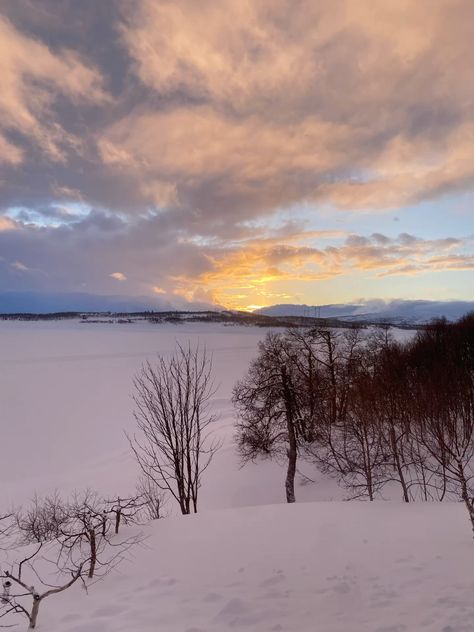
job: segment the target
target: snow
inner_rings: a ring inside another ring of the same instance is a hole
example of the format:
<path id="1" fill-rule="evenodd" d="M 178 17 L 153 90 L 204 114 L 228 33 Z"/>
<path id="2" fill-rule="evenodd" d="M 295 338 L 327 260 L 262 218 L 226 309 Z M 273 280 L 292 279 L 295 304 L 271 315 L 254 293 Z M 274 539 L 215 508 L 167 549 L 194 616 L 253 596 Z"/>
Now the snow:
<path id="1" fill-rule="evenodd" d="M 0 441 L 0 458 L 3 466 L 1 507 L 26 502 L 35 490 L 41 494 L 59 488 L 66 492 L 91 487 L 108 496 L 127 495 L 134 490 L 137 472 L 125 435 L 134 431 L 133 408 L 133 377 L 146 359 L 153 360 L 157 353 L 171 354 L 176 343 L 198 342 L 211 352 L 217 390 L 211 405 L 218 416 L 215 431 L 224 444 L 206 474 L 200 497 L 202 510 L 284 502 L 283 469 L 277 463 L 266 462 L 241 468 L 234 446 L 234 412 L 230 399 L 233 386 L 244 374 L 267 330 L 255 327 L 238 327 L 204 323 L 169 324 L 155 325 L 145 322 L 130 324 L 85 324 L 78 321 L 28 322 L 0 321 L 0 346 L 2 353 L 0 388 L 4 424 L 8 427 L 7 440 Z M 334 481 L 326 481 L 325 485 L 299 486 L 299 500 L 328 500 L 344 496 Z M 313 479 L 319 475 L 311 469 L 304 472 Z"/>
<path id="2" fill-rule="evenodd" d="M 233 432 L 232 409 L 229 400 L 234 382 L 242 376 L 256 351 L 257 342 L 266 334 L 263 329 L 202 324 L 154 325 L 144 322 L 130 325 L 84 324 L 76 321 L 28 322 L 4 321 L 0 323 L 0 346 L 2 353 L 0 388 L 3 424 L 8 427 L 8 440 L 0 442 L 0 456 L 3 467 L 3 504 L 27 499 L 35 488 L 39 493 L 59 487 L 69 490 L 91 485 L 103 493 L 123 495 L 134 489 L 136 470 L 124 433 L 134 431 L 132 378 L 146 359 L 152 360 L 156 353 L 168 354 L 173 351 L 176 339 L 185 345 L 188 340 L 197 341 L 212 353 L 217 391 L 212 405 L 220 417 L 218 429 L 226 443 L 220 460 L 223 468 L 238 472 L 239 466 L 231 445 Z M 224 489 L 226 498 L 214 496 L 205 501 L 209 507 L 233 506 Z M 244 488 L 246 474 L 240 477 Z M 237 488 L 234 493 L 237 497 L 242 493 Z M 268 496 L 267 502 L 279 500 Z M 20 450 L 23 458 L 17 458 Z"/>
<path id="3" fill-rule="evenodd" d="M 473 546 L 467 521 L 460 505 L 442 504 L 361 503 L 321 502 L 210 511 L 196 516 L 178 517 L 157 521 L 144 530 L 149 537 L 117 571 L 92 587 L 88 595 L 77 586 L 43 603 L 39 631 L 58 632 L 222 632 L 226 630 L 308 632 L 472 632 L 474 619 L 472 560 Z"/>
<path id="4" fill-rule="evenodd" d="M 41 493 L 57 488 L 65 493 L 90 486 L 105 494 L 124 494 L 133 489 L 137 472 L 122 430 L 133 430 L 132 377 L 145 359 L 171 352 L 176 342 L 198 341 L 212 351 L 218 389 L 212 405 L 220 417 L 215 430 L 225 443 L 207 472 L 200 495 L 200 513 L 196 516 L 173 516 L 142 527 L 146 540 L 129 554 L 130 559 L 86 593 L 78 586 L 45 600 L 40 609 L 39 632 L 221 632 L 227 630 L 305 632 L 473 632 L 474 620 L 472 558 L 474 546 L 464 508 L 455 503 L 341 502 L 344 493 L 335 483 L 309 469 L 304 472 L 316 482 L 297 485 L 297 505 L 284 505 L 282 465 L 266 462 L 240 468 L 233 444 L 233 411 L 229 400 L 233 384 L 245 371 L 265 330 L 249 327 L 228 327 L 213 324 L 155 325 L 144 323 L 129 325 L 86 325 L 73 321 L 29 323 L 0 322 L 2 429 L 2 507 L 25 501 L 36 490 Z"/>

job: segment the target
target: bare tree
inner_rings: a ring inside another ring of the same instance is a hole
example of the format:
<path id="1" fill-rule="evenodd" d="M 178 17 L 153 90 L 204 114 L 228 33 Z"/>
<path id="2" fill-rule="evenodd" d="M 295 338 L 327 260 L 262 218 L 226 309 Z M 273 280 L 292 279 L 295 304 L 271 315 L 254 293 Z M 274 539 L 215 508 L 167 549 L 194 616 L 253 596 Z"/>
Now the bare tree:
<path id="1" fill-rule="evenodd" d="M 105 501 L 99 497 L 97 493 L 89 489 L 81 493 L 75 492 L 72 500 L 69 504 L 68 519 L 62 526 L 59 540 L 61 545 L 61 554 L 73 558 L 78 555 L 88 558 L 88 578 L 92 579 L 95 575 L 97 566 L 102 564 L 101 556 L 109 543 L 110 522 L 105 509 Z"/>
<path id="2" fill-rule="evenodd" d="M 16 529 L 16 519 L 15 512 L 13 509 L 10 513 L 0 514 L 0 550 L 8 549 L 11 542 L 11 538 L 14 536 Z"/>
<path id="3" fill-rule="evenodd" d="M 40 497 L 35 493 L 29 506 L 16 512 L 16 519 L 17 527 L 21 534 L 25 543 L 36 542 L 45 542 L 53 539 L 59 536 L 62 528 L 69 518 L 69 509 L 67 503 L 63 501 L 58 492 L 58 491 L 44 497 Z"/>
<path id="4" fill-rule="evenodd" d="M 276 334 L 270 332 L 259 345 L 259 355 L 252 363 L 245 377 L 236 384 L 233 394 L 233 402 L 238 411 L 237 432 L 237 442 L 240 455 L 244 462 L 261 457 L 286 459 L 287 465 L 285 484 L 286 499 L 289 504 L 295 502 L 295 491 L 294 487 L 298 456 L 304 443 L 312 440 L 314 433 L 315 411 L 308 396 L 317 380 L 316 367 L 311 365 L 312 355 L 303 353 L 297 341 L 287 334 Z"/>
<path id="5" fill-rule="evenodd" d="M 361 371 L 352 386 L 350 399 L 343 418 L 331 425 L 332 440 L 330 445 L 327 441 L 322 442 L 315 452 L 318 462 L 324 471 L 335 474 L 344 485 L 351 490 L 352 498 L 367 496 L 371 502 L 385 483 L 385 474 L 387 463 L 387 458 L 383 448 L 381 423 L 377 416 L 374 407 L 375 401 L 372 376 L 365 371 Z"/>
<path id="6" fill-rule="evenodd" d="M 145 499 L 142 498 L 141 494 L 136 494 L 138 495 L 126 498 L 117 497 L 117 500 L 104 500 L 106 508 L 103 513 L 106 515 L 110 514 L 114 516 L 114 533 L 118 535 L 122 522 L 126 524 L 135 524 L 139 522 L 142 511 L 146 503 Z"/>
<path id="7" fill-rule="evenodd" d="M 406 353 L 403 347 L 397 344 L 387 336 L 387 330 L 383 328 L 369 339 L 368 355 L 371 367 L 370 376 L 370 391 L 366 404 L 372 420 L 377 422 L 380 433 L 381 445 L 385 457 L 381 465 L 385 470 L 385 483 L 396 482 L 401 485 L 403 501 L 408 502 L 414 499 L 413 491 L 418 485 L 416 473 L 416 461 L 411 430 L 411 414 L 409 404 L 408 376 L 406 369 Z"/>
<path id="8" fill-rule="evenodd" d="M 153 480 L 143 475 L 139 479 L 137 485 L 137 493 L 142 503 L 142 516 L 148 520 L 156 520 L 164 517 L 164 508 L 167 502 L 167 497 L 165 492 L 159 488 Z"/>
<path id="9" fill-rule="evenodd" d="M 212 379 L 212 361 L 205 349 L 186 347 L 177 344 L 175 354 L 168 359 L 160 355 L 155 363 L 146 362 L 134 380 L 135 392 L 134 399 L 136 406 L 135 414 L 138 430 L 133 436 L 128 436 L 131 447 L 143 474 L 151 480 L 162 490 L 167 490 L 179 505 L 181 512 L 187 514 L 198 511 L 198 494 L 203 474 L 220 446 L 220 442 L 210 437 L 210 428 L 216 419 L 209 409 L 209 403 L 215 391 Z"/>
<path id="10" fill-rule="evenodd" d="M 470 315 L 453 324 L 438 322 L 420 334 L 408 350 L 407 358 L 413 372 L 411 406 L 417 421 L 412 430 L 417 444 L 425 452 L 424 467 L 433 476 L 435 485 L 444 497 L 446 493 L 462 501 L 466 508 L 474 532 L 474 315 Z"/>
<path id="11" fill-rule="evenodd" d="M 80 532 L 76 535 L 67 533 L 53 540 L 30 546 L 26 553 L 15 562 L 3 562 L 0 574 L 3 590 L 0 595 L 0 618 L 7 618 L 16 615 L 26 616 L 31 630 L 36 628 L 40 606 L 44 599 L 64 591 L 80 580 L 87 589 L 91 584 L 91 579 L 94 575 L 94 581 L 101 580 L 113 570 L 124 558 L 129 549 L 143 540 L 142 535 L 138 534 L 123 540 L 108 538 L 100 540 L 94 550 L 89 540 L 87 546 L 83 546 L 84 536 Z M 91 533 L 90 523 L 84 518 L 88 539 Z M 91 573 L 92 565 L 100 565 L 100 573 L 95 570 Z M 15 557 L 15 551 L 10 550 L 8 557 Z M 50 575 L 55 577 L 55 584 L 49 581 Z M 8 622 L 7 625 L 2 627 L 12 627 Z"/>
<path id="12" fill-rule="evenodd" d="M 79 580 L 83 578 L 84 570 L 88 560 L 84 559 L 73 565 L 69 568 L 63 567 L 60 570 L 69 576 L 67 580 L 57 585 L 51 585 L 42 580 L 34 563 L 43 547 L 44 543 L 39 543 L 30 554 L 25 555 L 20 561 L 10 565 L 10 569 L 0 571 L 3 589 L 0 599 L 0 618 L 6 617 L 11 614 L 19 614 L 25 616 L 29 623 L 28 629 L 35 629 L 41 604 L 44 599 L 68 589 Z M 25 567 L 30 571 L 30 577 L 41 584 L 41 588 L 37 589 L 24 579 Z M 43 557 L 42 562 L 49 561 Z M 29 598 L 31 603 L 26 603 Z"/>

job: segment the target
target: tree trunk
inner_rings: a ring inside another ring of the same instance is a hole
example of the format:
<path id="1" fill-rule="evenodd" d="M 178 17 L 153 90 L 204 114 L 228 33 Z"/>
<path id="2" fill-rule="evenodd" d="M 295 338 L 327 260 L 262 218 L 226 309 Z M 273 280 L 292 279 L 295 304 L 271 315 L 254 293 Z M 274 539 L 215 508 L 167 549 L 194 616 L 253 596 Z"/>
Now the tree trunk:
<path id="1" fill-rule="evenodd" d="M 369 501 L 374 502 L 373 472 L 370 450 L 370 446 L 366 431 L 363 434 L 363 443 L 364 463 L 364 467 L 366 480 L 366 484 L 369 497 Z"/>
<path id="2" fill-rule="evenodd" d="M 295 498 L 294 483 L 296 471 L 296 463 L 297 459 L 296 450 L 296 442 L 295 445 L 289 447 L 287 451 L 288 459 L 288 463 L 286 479 L 285 483 L 286 497 L 287 503 L 294 503 L 296 499 Z"/>
<path id="3" fill-rule="evenodd" d="M 295 503 L 295 496 L 294 484 L 296 472 L 297 452 L 297 444 L 294 420 L 292 402 L 291 391 L 285 365 L 281 366 L 281 373 L 284 396 L 289 446 L 287 450 L 288 462 L 287 472 L 285 484 L 286 496 L 287 503 Z"/>
<path id="4" fill-rule="evenodd" d="M 33 597 L 33 604 L 31 614 L 29 620 L 29 628 L 27 629 L 35 629 L 36 627 L 37 619 L 41 600 L 39 595 L 35 594 Z"/>
<path id="5" fill-rule="evenodd" d="M 461 484 L 461 493 L 462 499 L 468 512 L 473 532 L 474 532 L 474 511 L 473 500 L 469 496 L 468 487 L 463 465 L 461 460 L 458 458 L 458 474 L 459 480 Z"/>
<path id="6" fill-rule="evenodd" d="M 392 426 L 390 432 L 392 446 L 392 450 L 394 457 L 396 470 L 398 474 L 400 483 L 402 487 L 403 492 L 403 496 L 404 502 L 409 503 L 410 501 L 407 487 L 400 458 L 395 430 Z"/>
<path id="7" fill-rule="evenodd" d="M 94 528 L 89 532 L 90 550 L 91 556 L 89 569 L 88 576 L 89 579 L 93 578 L 97 559 L 97 553 L 96 534 Z"/>

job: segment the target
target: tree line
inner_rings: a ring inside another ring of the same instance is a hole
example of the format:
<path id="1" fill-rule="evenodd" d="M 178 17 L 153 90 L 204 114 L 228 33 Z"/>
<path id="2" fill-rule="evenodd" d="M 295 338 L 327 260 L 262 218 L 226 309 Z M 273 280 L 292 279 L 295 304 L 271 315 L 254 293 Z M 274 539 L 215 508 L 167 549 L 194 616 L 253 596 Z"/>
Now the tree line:
<path id="1" fill-rule="evenodd" d="M 259 346 L 258 355 L 234 390 L 233 398 L 238 414 L 236 438 L 239 452 L 244 462 L 261 457 L 284 459 L 287 464 L 285 486 L 287 502 L 295 502 L 295 477 L 299 459 L 314 463 L 319 469 L 336 477 L 348 490 L 351 498 L 363 497 L 373 500 L 389 485 L 397 485 L 403 501 L 458 499 L 465 504 L 474 531 L 474 314 L 470 314 L 455 323 L 438 320 L 417 333 L 412 340 L 403 344 L 393 339 L 388 328 L 378 328 L 369 332 L 359 329 L 344 331 L 316 328 L 268 334 Z"/>

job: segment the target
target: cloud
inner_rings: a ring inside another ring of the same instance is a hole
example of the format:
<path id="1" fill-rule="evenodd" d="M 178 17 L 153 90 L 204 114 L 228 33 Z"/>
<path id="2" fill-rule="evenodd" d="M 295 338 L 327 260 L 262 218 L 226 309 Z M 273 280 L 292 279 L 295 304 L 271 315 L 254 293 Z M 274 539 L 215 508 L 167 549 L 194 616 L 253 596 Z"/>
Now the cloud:
<path id="1" fill-rule="evenodd" d="M 102 84 L 102 76 L 98 70 L 86 64 L 77 53 L 69 49 L 64 49 L 55 54 L 43 43 L 18 31 L 9 20 L 0 16 L 0 71 L 2 78 L 2 89 L 0 93 L 0 128 L 10 133 L 14 131 L 18 138 L 25 137 L 35 143 L 41 151 L 54 161 L 66 161 L 67 151 L 81 151 L 81 138 L 63 128 L 53 115 L 56 98 L 65 97 L 75 104 L 80 105 L 91 103 L 104 104 L 107 100 Z M 21 162 L 23 153 L 21 148 L 2 138 L 0 142 L 0 156 L 9 156 L 13 165 Z"/>
<path id="2" fill-rule="evenodd" d="M 174 293 L 192 300 L 201 292 L 207 292 L 215 303 L 235 307 L 266 304 L 296 299 L 296 291 L 281 288 L 292 288 L 353 274 L 359 271 L 375 278 L 398 275 L 415 275 L 423 273 L 465 269 L 471 269 L 473 256 L 462 254 L 464 250 L 472 248 L 472 240 L 450 238 L 438 240 L 426 240 L 402 233 L 395 239 L 377 233 L 369 237 L 350 235 L 338 245 L 324 245 L 326 234 L 297 232 L 286 236 L 286 243 L 280 243 L 278 237 L 246 239 L 231 247 L 220 244 L 201 248 L 210 264 L 209 268 L 199 273 L 191 270 L 183 274 L 174 274 L 171 264 L 168 282 Z"/>
<path id="3" fill-rule="evenodd" d="M 385 78 L 381 90 L 388 87 L 398 75 L 410 73 L 410 65 L 415 64 L 434 48 L 440 29 L 449 30 L 448 9 L 445 3 L 434 1 L 429 16 L 422 8 L 408 1 L 392 4 L 365 5 L 351 0 L 334 0 L 316 3 L 308 1 L 263 0 L 257 3 L 244 3 L 237 0 L 227 0 L 225 7 L 209 0 L 197 4 L 190 0 L 174 3 L 145 0 L 129 6 L 122 34 L 135 64 L 136 71 L 142 82 L 161 94 L 183 93 L 195 99 L 210 100 L 236 111 L 280 111 L 295 108 L 295 119 L 304 111 L 317 109 L 334 116 L 347 112 L 354 100 L 370 101 L 376 96 L 382 98 L 374 84 L 369 86 L 371 92 L 367 93 L 365 83 L 376 75 Z M 336 89 L 344 87 L 346 81 L 350 89 L 338 94 Z M 393 67 L 387 72 L 386 60 L 393 61 Z M 319 102 L 311 102 L 311 96 L 320 96 Z M 457 3 L 460 8 L 467 3 Z M 333 91 L 324 92 L 326 87 Z"/>
<path id="4" fill-rule="evenodd" d="M 209 0 L 169 2 L 147 0 L 108 4 L 63 2 L 59 9 L 56 3 L 45 0 L 39 9 L 31 0 L 21 0 L 6 6 L 0 22 L 3 50 L 0 62 L 4 84 L 0 98 L 0 123 L 5 139 L 0 141 L 0 159 L 20 167 L 21 186 L 6 185 L 4 203 L 26 203 L 33 187 L 42 202 L 76 200 L 122 212 L 141 212 L 153 206 L 179 208 L 212 223 L 217 214 L 226 214 L 227 223 L 237 224 L 242 218 L 269 214 L 280 208 L 302 202 L 327 203 L 347 209 L 389 208 L 472 187 L 474 180 L 473 130 L 474 90 L 465 61 L 470 56 L 474 8 L 468 0 L 432 1 L 429 12 L 414 2 L 378 3 L 374 7 L 350 0 L 313 3 L 308 0 L 248 3 L 226 0 L 225 7 Z M 56 163 L 54 178 L 44 161 Z M 39 150 L 43 160 L 31 162 Z M 99 42 L 106 41 L 110 55 Z"/>
<path id="5" fill-rule="evenodd" d="M 474 5 L 468 0 L 435 0 L 427 7 L 411 1 L 364 3 L 353 0 L 262 0 L 258 2 L 195 0 L 114 2 L 17 0 L 0 8 L 0 188 L 0 286 L 9 289 L 63 290 L 112 293 L 122 279 L 133 294 L 162 294 L 236 305 L 265 304 L 301 291 L 302 285 L 350 275 L 357 270 L 366 278 L 411 277 L 430 271 L 472 270 L 472 241 L 469 237 L 428 239 L 427 235 L 447 235 L 449 229 L 407 222 L 402 207 L 429 200 L 435 206 L 443 195 L 474 189 L 474 90 L 469 63 L 474 33 Z M 399 208 L 400 230 L 410 225 L 410 233 L 386 234 L 382 220 L 371 229 L 369 216 L 391 208 Z M 21 274 L 10 265 L 16 261 L 42 274 Z M 335 230 L 351 216 L 353 235 Z M 353 218 L 364 217 L 360 230 Z"/>
<path id="6" fill-rule="evenodd" d="M 132 114 L 107 130 L 107 140 L 99 141 L 103 159 L 141 174 L 144 182 L 144 191 L 152 195 L 156 205 L 162 206 L 177 196 L 186 206 L 206 209 L 210 214 L 228 212 L 240 218 L 249 210 L 252 217 L 255 207 L 266 209 L 312 195 L 319 178 L 346 163 L 349 157 L 343 141 L 349 137 L 346 126 L 329 123 L 310 117 L 300 123 L 288 126 L 270 122 L 256 116 L 237 121 L 208 107 L 199 107 L 194 109 L 181 108 L 162 113 L 152 112 Z M 299 192 L 296 191 L 295 174 L 299 177 Z M 314 151 L 317 146 L 325 146 L 325 152 Z M 158 187 L 156 196 L 154 188 L 156 182 Z"/>
<path id="7" fill-rule="evenodd" d="M 11 143 L 2 135 L 0 133 L 0 163 L 8 164 L 13 165 L 17 165 L 21 163 L 23 159 L 23 154 L 22 150 Z"/>
<path id="8" fill-rule="evenodd" d="M 127 281 L 127 290 L 134 296 L 159 295 L 235 307 L 293 301 L 304 285 L 313 286 L 318 282 L 352 275 L 359 272 L 370 278 L 380 278 L 398 275 L 413 276 L 429 272 L 467 270 L 473 268 L 472 238 L 425 239 L 404 232 L 393 238 L 379 233 L 367 236 L 336 231 L 305 230 L 305 226 L 292 223 L 273 228 L 251 226 L 242 229 L 238 239 L 230 240 L 227 236 L 208 238 L 186 234 L 181 225 L 175 226 L 173 211 L 132 219 L 125 219 L 104 211 L 92 210 L 88 214 L 63 225 L 44 225 L 16 222 L 22 228 L 0 232 L 0 288 L 12 291 L 65 291 L 114 294 L 117 282 Z M 19 269 L 15 261 L 34 273 L 18 276 Z"/>
<path id="9" fill-rule="evenodd" d="M 22 272 L 26 272 L 30 269 L 27 266 L 20 261 L 14 261 L 11 265 L 11 267 L 18 271 Z"/>
<path id="10" fill-rule="evenodd" d="M 0 216 L 0 232 L 5 231 L 16 229 L 17 225 L 14 221 L 7 217 Z"/>
<path id="11" fill-rule="evenodd" d="M 340 245 L 310 246 L 304 244 L 308 237 L 303 233 L 296 233 L 292 236 L 287 236 L 287 243 L 282 244 L 276 239 L 254 239 L 233 248 L 213 250 L 208 255 L 212 262 L 212 269 L 201 274 L 173 279 L 183 293 L 202 287 L 212 291 L 216 302 L 234 307 L 248 305 L 250 300 L 260 305 L 279 302 L 283 299 L 295 300 L 295 294 L 281 293 L 280 287 L 296 287 L 296 284 L 317 282 L 352 274 L 359 271 L 377 278 L 399 275 L 415 276 L 423 273 L 474 269 L 474 255 L 462 254 L 464 250 L 472 251 L 472 238 L 462 239 L 451 238 L 428 240 L 404 233 L 393 239 L 377 233 L 370 236 L 350 235 Z M 314 234 L 311 241 L 320 241 Z"/>
<path id="12" fill-rule="evenodd" d="M 112 278 L 118 281 L 122 282 L 127 280 L 127 276 L 121 272 L 115 272 L 108 275 Z"/>
<path id="13" fill-rule="evenodd" d="M 105 161 L 111 152 L 116 160 L 145 173 L 145 179 L 169 182 L 181 203 L 236 213 L 243 208 L 263 211 L 302 200 L 327 201 L 344 208 L 384 208 L 406 204 L 451 190 L 471 187 L 474 180 L 472 132 L 474 91 L 464 61 L 470 54 L 471 33 L 466 21 L 474 18 L 474 9 L 469 2 L 455 2 L 455 9 L 440 1 L 433 2 L 428 16 L 421 6 L 406 2 L 367 6 L 350 0 L 316 3 L 268 2 L 250 3 L 228 0 L 225 11 L 215 2 L 158 3 L 145 0 L 128 12 L 121 30 L 139 78 L 146 87 L 174 106 L 151 111 L 143 106 L 109 128 L 100 143 Z"/>
<path id="14" fill-rule="evenodd" d="M 109 212 L 91 210 L 87 215 L 76 218 L 72 223 L 45 225 L 17 222 L 21 229 L 0 231 L 0 286 L 3 290 L 18 291 L 63 291 L 114 294 L 118 283 L 127 278 L 127 290 L 134 295 L 152 295 L 154 285 L 170 293 L 173 289 L 171 275 L 187 275 L 191 269 L 199 274 L 210 268 L 210 261 L 200 247 L 193 243 L 179 241 L 179 232 L 169 225 L 167 216 L 153 216 L 127 221 Z M 20 261 L 31 270 L 43 271 L 40 276 L 23 275 L 21 280 L 10 265 L 16 261 Z"/>

